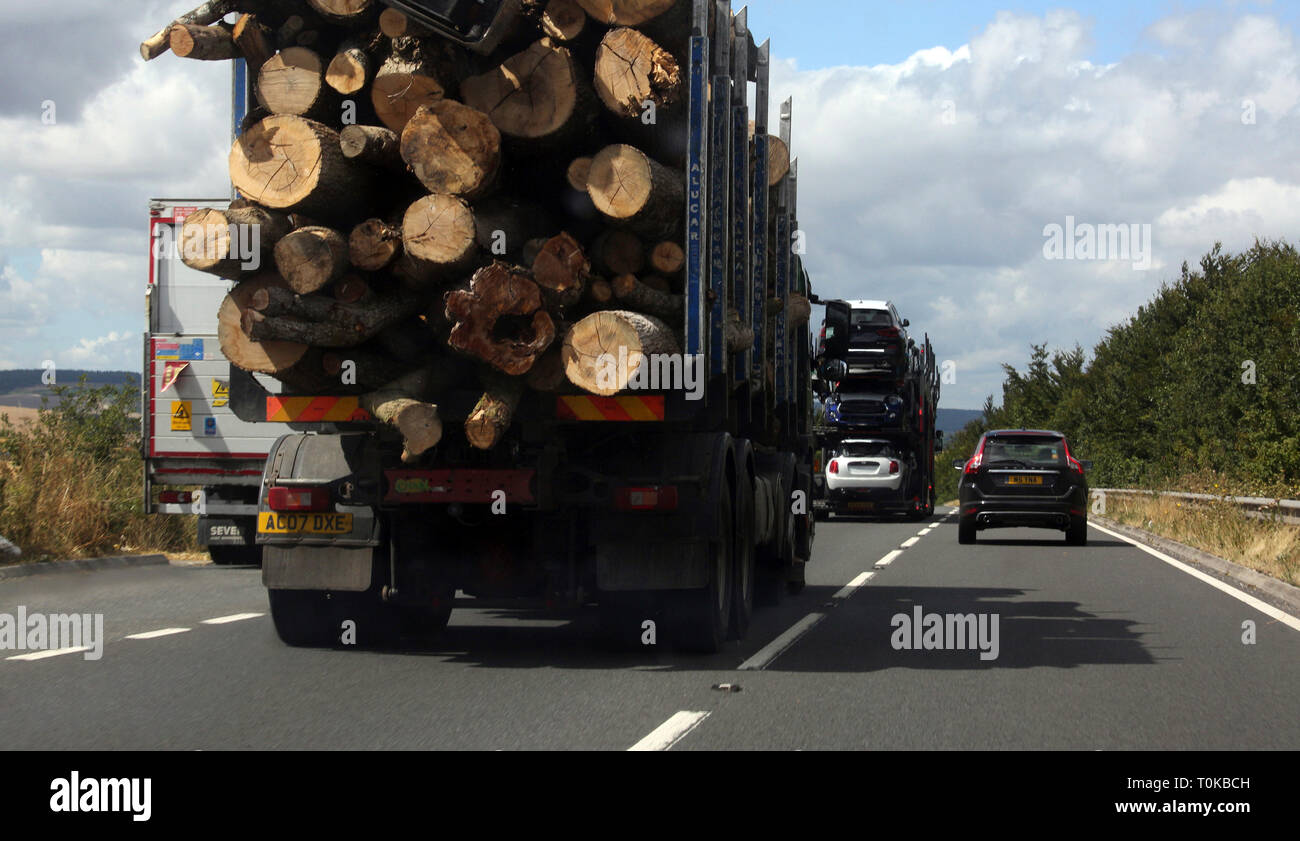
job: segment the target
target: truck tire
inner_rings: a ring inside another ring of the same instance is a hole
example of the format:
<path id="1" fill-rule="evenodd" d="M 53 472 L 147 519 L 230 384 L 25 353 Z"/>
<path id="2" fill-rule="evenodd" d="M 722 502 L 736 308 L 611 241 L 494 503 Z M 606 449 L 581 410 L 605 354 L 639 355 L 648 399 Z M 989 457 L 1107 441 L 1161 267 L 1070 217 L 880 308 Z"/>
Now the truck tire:
<path id="1" fill-rule="evenodd" d="M 671 592 L 672 613 L 672 636 L 675 647 L 683 651 L 708 654 L 716 653 L 722 648 L 730 627 L 730 617 L 733 598 L 732 573 L 734 569 L 734 560 L 732 551 L 734 523 L 730 494 L 725 481 L 717 505 L 721 539 L 711 542 L 709 550 L 714 561 L 708 585 L 702 589 Z"/>
<path id="2" fill-rule="evenodd" d="M 752 619 L 754 607 L 757 570 L 756 565 L 754 489 L 746 469 L 742 464 L 739 468 L 741 474 L 737 484 L 734 508 L 732 598 L 729 639 L 743 640 L 747 635 Z"/>
<path id="3" fill-rule="evenodd" d="M 759 603 L 765 606 L 777 606 L 783 601 L 787 592 L 791 592 L 791 578 L 795 565 L 795 533 L 796 529 L 795 516 L 792 511 L 787 511 L 782 529 L 781 539 L 782 543 L 779 552 L 780 558 L 775 565 L 764 565 L 759 571 L 757 592 Z"/>
<path id="4" fill-rule="evenodd" d="M 297 647 L 323 647 L 338 642 L 341 628 L 333 622 L 334 611 L 327 594 L 319 591 L 285 590 L 268 590 L 271 617 L 278 636 L 287 645 Z"/>
<path id="5" fill-rule="evenodd" d="M 215 565 L 226 566 L 261 566 L 262 560 L 262 551 L 260 546 L 226 546 L 211 545 L 207 547 L 209 556 Z"/>

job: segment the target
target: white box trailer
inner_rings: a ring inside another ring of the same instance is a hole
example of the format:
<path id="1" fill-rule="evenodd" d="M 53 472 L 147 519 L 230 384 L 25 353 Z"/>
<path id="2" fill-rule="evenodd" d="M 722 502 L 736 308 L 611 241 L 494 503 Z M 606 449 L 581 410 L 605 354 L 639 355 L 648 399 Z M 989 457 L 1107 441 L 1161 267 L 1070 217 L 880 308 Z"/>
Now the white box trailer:
<path id="1" fill-rule="evenodd" d="M 201 208 L 226 208 L 230 199 L 152 199 L 149 206 L 150 264 L 146 301 L 148 327 L 143 344 L 142 408 L 145 511 L 170 515 L 198 515 L 198 539 L 216 563 L 260 563 L 260 549 L 256 544 L 257 495 L 267 454 L 284 429 L 276 424 L 246 422 L 236 417 L 229 402 L 229 363 L 220 348 L 217 333 L 217 309 L 234 282 L 193 270 L 180 260 L 180 227 L 185 217 Z M 272 393 L 279 393 L 279 384 L 267 378 L 263 384 Z"/>

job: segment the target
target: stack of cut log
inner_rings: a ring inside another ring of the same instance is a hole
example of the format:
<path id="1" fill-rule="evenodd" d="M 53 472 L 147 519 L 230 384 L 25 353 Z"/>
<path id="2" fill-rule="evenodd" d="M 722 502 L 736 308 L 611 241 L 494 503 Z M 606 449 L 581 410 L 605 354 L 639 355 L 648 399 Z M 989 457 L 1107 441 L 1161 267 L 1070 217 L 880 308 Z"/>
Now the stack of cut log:
<path id="1" fill-rule="evenodd" d="M 463 422 L 467 440 L 489 450 L 501 441 L 526 390 L 618 393 L 636 367 L 610 382 L 599 357 L 678 352 L 683 319 L 685 48 L 689 40 L 689 0 L 522 0 L 521 15 L 490 56 L 473 53 L 375 0 L 211 0 L 168 25 L 140 46 L 146 60 L 166 52 L 201 61 L 246 58 L 256 102 L 228 156 L 230 176 L 241 197 L 227 209 L 195 212 L 180 231 L 188 266 L 238 281 L 220 308 L 222 352 L 238 367 L 277 378 L 301 394 L 357 394 L 371 414 L 402 431 L 409 461 L 436 445 L 444 432 L 437 405 L 441 392 L 470 383 L 483 397 Z M 254 272 L 230 250 L 243 225 L 258 225 L 262 260 Z M 773 183 L 783 177 L 789 156 L 774 156 Z"/>

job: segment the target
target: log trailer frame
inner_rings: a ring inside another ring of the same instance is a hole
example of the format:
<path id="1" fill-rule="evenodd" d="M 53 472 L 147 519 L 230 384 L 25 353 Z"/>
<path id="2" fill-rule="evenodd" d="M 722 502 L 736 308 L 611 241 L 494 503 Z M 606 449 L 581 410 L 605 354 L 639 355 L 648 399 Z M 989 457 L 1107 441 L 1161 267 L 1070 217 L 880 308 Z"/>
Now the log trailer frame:
<path id="1" fill-rule="evenodd" d="M 777 187 L 768 187 L 769 44 L 755 45 L 743 9 L 733 15 L 730 0 L 694 0 L 689 49 L 689 119 L 686 168 L 684 365 L 695 363 L 706 379 L 701 400 L 680 390 L 625 392 L 615 397 L 527 392 L 505 441 L 487 453 L 470 448 L 459 428 L 482 392 L 445 393 L 437 403 L 448 432 L 440 444 L 413 464 L 402 464 L 399 436 L 367 419 L 350 399 L 268 394 L 251 375 L 230 366 L 231 406 L 247 422 L 286 422 L 294 431 L 279 438 L 266 461 L 259 497 L 258 541 L 275 627 L 287 644 L 338 645 L 344 622 L 352 620 L 360 643 L 441 629 L 455 606 L 568 608 L 596 603 L 607 636 L 627 644 L 642 639 L 645 620 L 663 621 L 676 648 L 711 653 L 748 630 L 755 601 L 773 602 L 803 587 L 813 542 L 812 348 L 807 326 L 787 322 L 789 296 L 812 294 L 798 249 L 797 160 Z M 753 343 L 734 354 L 726 343 L 728 308 L 753 330 Z M 780 138 L 790 144 L 792 103 L 780 106 Z M 751 144 L 749 92 L 757 96 Z"/>

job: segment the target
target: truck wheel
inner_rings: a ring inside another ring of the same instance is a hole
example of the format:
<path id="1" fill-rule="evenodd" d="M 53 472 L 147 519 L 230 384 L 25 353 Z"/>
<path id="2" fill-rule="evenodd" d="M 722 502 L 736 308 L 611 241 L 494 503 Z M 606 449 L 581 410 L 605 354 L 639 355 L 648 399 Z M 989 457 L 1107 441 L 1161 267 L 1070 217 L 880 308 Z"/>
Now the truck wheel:
<path id="1" fill-rule="evenodd" d="M 213 563 L 220 566 L 239 565 L 260 566 L 262 561 L 262 552 L 260 546 L 227 546 L 209 545 L 208 553 Z"/>
<path id="2" fill-rule="evenodd" d="M 972 521 L 968 522 L 959 520 L 958 531 L 958 540 L 959 544 L 974 544 L 976 541 L 976 524 Z"/>
<path id="3" fill-rule="evenodd" d="M 806 589 L 806 563 L 795 563 L 793 571 L 787 585 L 788 592 L 792 595 L 799 595 Z"/>
<path id="4" fill-rule="evenodd" d="M 681 650 L 699 653 L 717 653 L 722 647 L 729 629 L 733 592 L 731 581 L 734 568 L 731 537 L 734 525 L 730 496 L 724 486 L 718 506 L 721 540 L 710 543 L 709 551 L 714 561 L 709 583 L 706 587 L 696 590 L 676 591 L 672 593 L 672 635 L 675 646 Z"/>
<path id="5" fill-rule="evenodd" d="M 340 626 L 334 623 L 334 608 L 327 594 L 319 591 L 285 590 L 268 590 L 271 617 L 278 635 L 285 644 L 297 647 L 316 647 L 327 646 L 339 641 Z"/>
<path id="6" fill-rule="evenodd" d="M 751 624 L 755 601 L 756 549 L 754 536 L 755 504 L 753 487 L 743 471 L 735 495 L 735 509 L 733 539 L 733 552 L 734 566 L 730 628 L 729 639 L 744 640 Z"/>
<path id="7" fill-rule="evenodd" d="M 775 606 L 780 604 L 789 590 L 788 586 L 792 569 L 795 565 L 795 535 L 796 525 L 794 512 L 788 512 L 782 534 L 780 554 L 776 563 L 763 566 L 759 571 L 758 584 L 758 596 L 760 604 L 767 606 Z"/>

